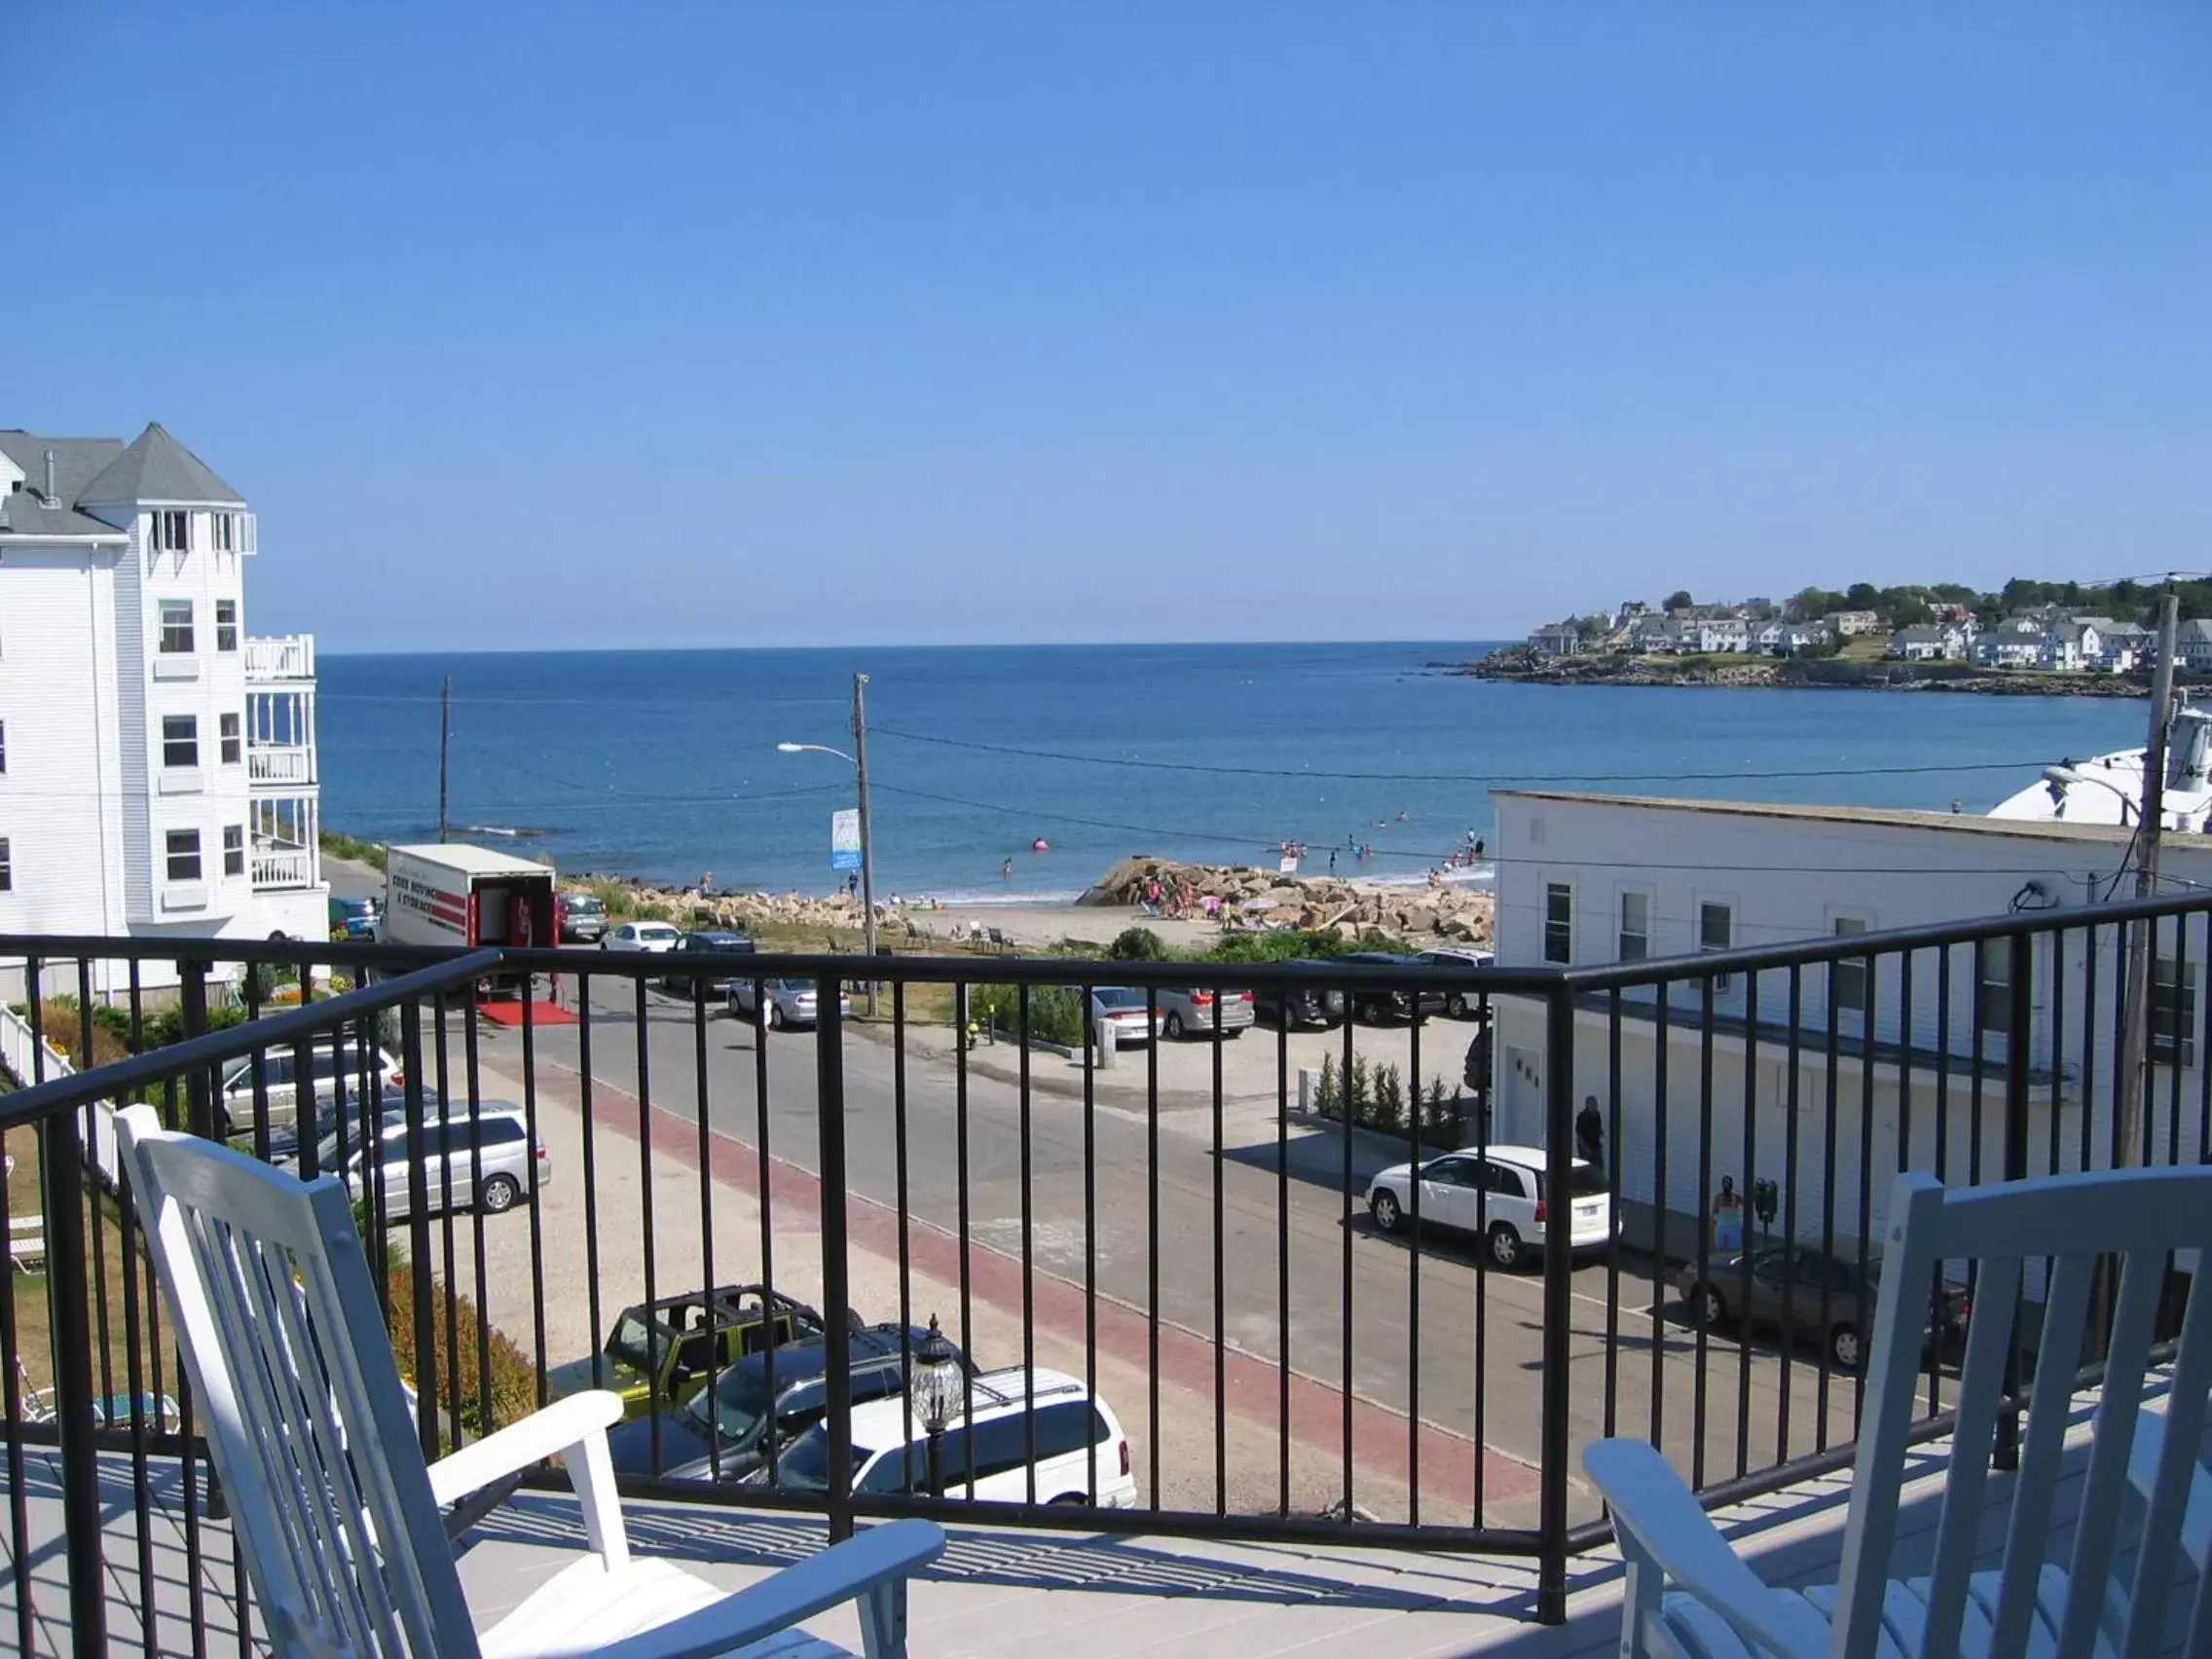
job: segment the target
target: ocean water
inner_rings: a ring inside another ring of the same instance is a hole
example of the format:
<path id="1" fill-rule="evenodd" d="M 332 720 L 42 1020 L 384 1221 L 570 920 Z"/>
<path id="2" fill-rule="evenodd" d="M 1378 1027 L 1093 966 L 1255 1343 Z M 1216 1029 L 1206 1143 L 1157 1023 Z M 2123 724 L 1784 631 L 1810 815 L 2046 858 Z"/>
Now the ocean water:
<path id="1" fill-rule="evenodd" d="M 492 831 L 537 831 L 525 845 L 564 868 L 773 889 L 830 890 L 830 814 L 854 800 L 851 767 L 827 754 L 779 754 L 780 741 L 850 747 L 850 676 L 866 671 L 878 893 L 1030 901 L 1073 895 L 1132 851 L 1217 862 L 1272 862 L 1279 842 L 1305 841 L 1311 872 L 1337 848 L 1340 870 L 1417 881 L 1470 832 L 1491 838 L 1490 786 L 1540 785 L 1625 793 L 1984 811 L 2054 759 L 2140 743 L 2145 710 L 2136 700 L 1491 683 L 1436 671 L 1488 647 L 1462 643 L 970 647 L 321 656 L 318 711 L 325 824 L 379 840 L 431 839 L 437 819 L 440 676 L 454 678 L 449 817 L 463 838 L 507 845 Z"/>

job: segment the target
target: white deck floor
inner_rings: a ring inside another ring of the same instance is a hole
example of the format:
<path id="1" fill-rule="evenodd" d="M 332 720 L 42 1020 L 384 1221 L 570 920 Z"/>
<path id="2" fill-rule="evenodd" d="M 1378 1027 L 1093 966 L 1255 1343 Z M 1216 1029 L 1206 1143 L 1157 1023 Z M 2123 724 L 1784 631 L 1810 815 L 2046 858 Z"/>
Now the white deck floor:
<path id="1" fill-rule="evenodd" d="M 1378 1659 L 1468 1653 L 1552 1659 L 1613 1652 L 1618 1633 L 1620 1572 L 1608 1552 L 1571 1562 L 1570 1620 L 1560 1628 L 1534 1625 L 1532 1562 L 1433 1553 L 1053 1533 L 981 1528 L 958 1530 L 945 1556 L 911 1588 L 909 1647 L 916 1659 L 1051 1651 L 1054 1659 L 1183 1654 L 1220 1656 L 1334 1650 Z M 679 1559 L 705 1577 L 735 1589 L 820 1546 L 820 1524 L 703 1506 L 639 1503 L 629 1509 L 633 1548 Z M 461 1560 L 462 1579 L 481 1623 L 494 1621 L 582 1544 L 572 1503 L 562 1496 L 524 1494 L 486 1520 Z M 1816 1583 L 1835 1576 L 1847 1482 L 1841 1475 L 1743 1505 L 1719 1517 L 1763 1576 L 1776 1583 Z M 27 1454 L 33 1596 L 45 1651 L 69 1653 L 57 1482 L 49 1456 Z M 120 1456 L 103 1462 L 111 1651 L 140 1650 L 138 1542 L 129 1463 Z M 180 1493 L 173 1468 L 155 1469 L 151 1529 L 159 1650 L 192 1653 Z M 209 1652 L 237 1652 L 228 1531 L 211 1525 L 203 1533 L 202 1600 Z M 1924 1453 L 1908 1503 L 1901 1573 L 1922 1570 L 1945 1447 Z M 0 1647 L 15 1645 L 15 1590 L 12 1563 L 0 1568 Z M 849 1608 L 816 1621 L 821 1634 L 858 1649 L 858 1628 Z M 1991 1558 L 2001 1533 L 2003 1475 L 1986 1531 Z M 0 1558 L 5 1556 L 8 1505 L 0 1502 Z M 2086 1431 L 2076 1430 L 2075 1467 L 2085 1455 Z"/>

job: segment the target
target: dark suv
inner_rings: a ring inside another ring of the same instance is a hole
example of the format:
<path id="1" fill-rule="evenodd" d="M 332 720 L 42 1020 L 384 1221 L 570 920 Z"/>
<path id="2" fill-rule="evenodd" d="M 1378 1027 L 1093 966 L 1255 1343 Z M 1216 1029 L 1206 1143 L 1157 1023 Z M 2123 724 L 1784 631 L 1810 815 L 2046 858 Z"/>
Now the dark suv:
<path id="1" fill-rule="evenodd" d="M 1326 1027 L 1336 1024 L 1345 1014 L 1345 998 L 1342 990 L 1315 986 L 1300 986 L 1292 988 L 1274 987 L 1256 989 L 1253 993 L 1256 1017 L 1288 1029 L 1308 1025 Z M 1316 960 L 1286 962 L 1285 967 L 1326 969 L 1330 964 Z"/>
<path id="2" fill-rule="evenodd" d="M 1445 1014 L 1448 1005 L 1445 991 L 1428 987 L 1420 990 L 1362 987 L 1350 993 L 1350 1014 L 1355 1021 L 1381 1022 L 1388 1020 L 1408 1020 Z M 1431 965 L 1419 956 L 1381 952 L 1356 952 L 1341 959 L 1346 964 L 1372 967 L 1420 968 Z"/>
<path id="3" fill-rule="evenodd" d="M 1881 1261 L 1871 1252 L 1862 1277 L 1855 1252 L 1829 1254 L 1812 1245 L 1772 1242 L 1744 1251 L 1713 1252 L 1701 1279 L 1695 1261 L 1683 1267 L 1677 1280 L 1692 1320 L 1702 1323 L 1739 1322 L 1782 1331 L 1788 1337 L 1809 1336 L 1819 1340 L 1831 1366 L 1849 1374 L 1861 1369 L 1862 1337 L 1870 1335 L 1877 1303 Z M 1931 1295 L 1927 1344 L 1938 1351 L 1961 1339 L 1971 1307 L 1965 1285 L 1947 1281 Z"/>
<path id="4" fill-rule="evenodd" d="M 684 934 L 667 957 L 672 966 L 683 965 L 703 954 L 752 954 L 757 950 L 755 941 L 742 933 L 722 930 L 702 930 Z M 671 993 L 689 996 L 697 976 L 693 974 L 672 974 L 662 980 L 663 987 Z M 725 976 L 707 979 L 706 993 L 710 1002 L 719 1003 L 725 1000 L 736 979 Z"/>
<path id="5" fill-rule="evenodd" d="M 680 1406 L 658 1414 L 660 1478 L 732 1484 L 764 1465 L 772 1455 L 821 1420 L 827 1409 L 827 1342 L 817 1335 L 760 1349 L 719 1374 L 712 1388 L 700 1390 Z M 925 1341 L 926 1331 L 886 1322 L 850 1333 L 851 1397 L 855 1405 L 901 1393 L 905 1388 L 904 1357 Z M 612 1464 L 617 1474 L 654 1475 L 653 1439 L 655 1419 L 649 1417 L 618 1425 L 608 1436 Z M 957 1357 L 971 1375 L 975 1369 L 965 1355 Z"/>

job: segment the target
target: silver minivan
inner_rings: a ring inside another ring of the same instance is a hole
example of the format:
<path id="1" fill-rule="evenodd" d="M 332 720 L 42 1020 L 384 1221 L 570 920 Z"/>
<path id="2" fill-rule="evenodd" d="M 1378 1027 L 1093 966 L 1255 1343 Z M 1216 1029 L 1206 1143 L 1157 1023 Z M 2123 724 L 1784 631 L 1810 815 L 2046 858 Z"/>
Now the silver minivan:
<path id="1" fill-rule="evenodd" d="M 341 1073 L 348 1102 L 359 1100 L 364 1068 L 372 1088 L 381 1091 L 404 1085 L 401 1064 L 383 1049 L 364 1050 L 355 1040 L 334 1049 L 326 1043 L 313 1046 L 309 1054 L 314 1101 L 326 1107 L 337 1100 Z M 258 1119 L 254 1055 L 234 1060 L 223 1073 L 215 1105 L 217 1137 L 226 1138 L 251 1129 Z M 290 1048 L 265 1050 L 260 1058 L 269 1123 L 274 1125 L 292 1124 L 297 1118 L 301 1084 L 296 1072 L 297 1051 Z"/>
<path id="2" fill-rule="evenodd" d="M 1162 989 L 1155 993 L 1155 1003 L 1161 1014 L 1162 1034 L 1169 1040 L 1211 1037 L 1217 1029 L 1224 1038 L 1235 1039 L 1257 1021 L 1255 998 L 1251 990 Z"/>
<path id="3" fill-rule="evenodd" d="M 430 1213 L 472 1206 L 493 1214 L 504 1212 L 550 1181 L 550 1162 L 542 1143 L 533 1143 L 522 1111 L 509 1105 L 485 1103 L 473 1121 L 464 1107 L 457 1106 L 450 1117 L 421 1124 L 424 1159 L 424 1179 Z M 382 1160 L 383 1215 L 387 1222 L 410 1215 L 409 1140 L 411 1125 L 404 1121 L 382 1124 L 378 1147 Z M 346 1159 L 344 1179 L 355 1202 L 370 1202 L 369 1187 L 378 1177 L 364 1155 L 369 1149 L 355 1147 Z M 334 1168 L 338 1153 L 337 1136 L 328 1136 L 317 1150 L 322 1168 Z"/>

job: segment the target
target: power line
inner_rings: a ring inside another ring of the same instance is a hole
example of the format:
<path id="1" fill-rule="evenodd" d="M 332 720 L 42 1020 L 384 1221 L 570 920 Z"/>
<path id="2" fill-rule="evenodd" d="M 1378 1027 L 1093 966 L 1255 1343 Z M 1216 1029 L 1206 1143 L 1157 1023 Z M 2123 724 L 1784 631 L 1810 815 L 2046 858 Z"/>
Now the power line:
<path id="1" fill-rule="evenodd" d="M 1674 770 L 1646 773 L 1470 774 L 1346 771 L 1307 768 L 1265 768 L 1073 754 L 909 732 L 875 725 L 872 735 L 1012 756 L 1128 768 L 1161 770 L 1211 775 L 1422 784 L 1445 783 L 1500 784 L 1711 781 L 1952 774 L 1997 770 L 2017 771 L 2053 764 L 2050 758 L 1909 766 L 1857 766 L 1806 769 L 1703 772 Z"/>

